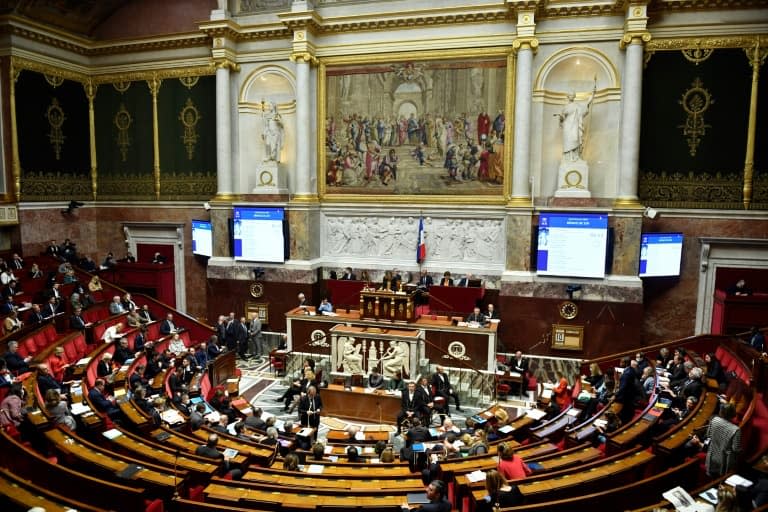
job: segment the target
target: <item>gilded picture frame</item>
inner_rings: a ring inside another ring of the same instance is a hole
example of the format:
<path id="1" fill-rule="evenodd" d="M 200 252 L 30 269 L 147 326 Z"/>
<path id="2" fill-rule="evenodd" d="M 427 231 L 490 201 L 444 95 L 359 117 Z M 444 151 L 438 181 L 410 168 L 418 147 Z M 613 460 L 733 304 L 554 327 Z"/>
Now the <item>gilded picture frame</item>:
<path id="1" fill-rule="evenodd" d="M 584 326 L 578 325 L 552 324 L 551 348 L 558 350 L 572 350 L 579 351 L 583 349 Z"/>
<path id="2" fill-rule="evenodd" d="M 514 58 L 509 48 L 484 48 L 455 52 L 407 52 L 392 54 L 321 58 L 318 67 L 318 119 L 323 125 L 318 128 L 318 193 L 323 200 L 385 202 L 465 202 L 492 204 L 502 204 L 511 190 L 510 170 L 513 120 L 509 114 L 514 95 Z"/>

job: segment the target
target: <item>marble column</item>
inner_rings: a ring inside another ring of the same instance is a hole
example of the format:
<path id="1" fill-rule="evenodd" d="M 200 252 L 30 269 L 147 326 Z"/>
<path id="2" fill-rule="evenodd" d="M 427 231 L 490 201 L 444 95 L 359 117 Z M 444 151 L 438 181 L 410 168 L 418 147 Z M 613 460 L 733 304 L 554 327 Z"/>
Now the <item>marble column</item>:
<path id="1" fill-rule="evenodd" d="M 617 197 L 615 202 L 616 206 L 639 206 L 638 194 L 640 130 L 641 124 L 642 74 L 643 63 L 644 39 L 639 36 L 632 36 L 626 47 L 625 60 L 625 74 L 622 95 L 623 107 L 621 115 L 620 166 Z"/>
<path id="2" fill-rule="evenodd" d="M 313 135 L 310 128 L 310 62 L 305 58 L 301 57 L 296 59 L 296 164 L 296 179 L 291 188 L 294 194 L 298 196 L 309 196 L 317 193 L 312 189 L 311 176 L 311 157 L 310 152 L 313 145 L 309 143 Z"/>
<path id="3" fill-rule="evenodd" d="M 512 187 L 511 202 L 515 204 L 531 205 L 530 182 L 530 146 L 531 142 L 530 135 L 532 99 L 532 80 L 533 42 L 516 40 L 514 44 L 517 49 L 517 57 L 515 91 L 514 134 L 514 150 L 512 168 Z"/>
<path id="4" fill-rule="evenodd" d="M 227 61 L 218 63 L 216 71 L 216 130 L 217 152 L 217 196 L 227 196 L 232 194 L 232 188 L 231 127 L 230 82 L 230 67 Z"/>

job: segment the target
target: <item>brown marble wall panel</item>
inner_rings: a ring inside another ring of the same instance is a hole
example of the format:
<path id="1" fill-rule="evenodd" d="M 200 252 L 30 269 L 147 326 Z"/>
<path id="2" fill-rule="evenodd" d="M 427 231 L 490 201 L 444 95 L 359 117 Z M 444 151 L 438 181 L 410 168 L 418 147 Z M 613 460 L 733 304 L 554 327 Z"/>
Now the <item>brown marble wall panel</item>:
<path id="1" fill-rule="evenodd" d="M 642 227 L 642 218 L 639 212 L 635 217 L 622 217 L 616 216 L 611 219 L 613 230 L 613 257 L 611 273 L 615 275 L 636 275 L 639 267 L 639 256 L 640 242 Z"/>
<path id="2" fill-rule="evenodd" d="M 523 271 L 529 271 L 531 259 L 530 255 L 532 235 L 532 219 L 530 213 L 525 215 L 507 215 L 507 249 L 506 266 L 508 270 Z"/>
<path id="3" fill-rule="evenodd" d="M 292 209 L 286 211 L 289 225 L 289 230 L 290 258 L 298 260 L 308 260 L 319 257 L 320 252 L 319 221 L 319 211 L 315 209 Z"/>
<path id="4" fill-rule="evenodd" d="M 702 275 L 700 268 L 700 248 L 699 237 L 748 238 L 758 238 L 765 239 L 768 235 L 768 222 L 765 218 L 745 219 L 724 218 L 720 219 L 688 217 L 676 217 L 672 214 L 663 212 L 655 219 L 644 219 L 643 232 L 682 232 L 684 236 L 684 243 L 680 278 L 657 278 L 644 280 L 644 289 L 645 315 L 642 326 L 643 339 L 650 343 L 690 336 L 694 334 L 699 280 Z"/>
<path id="5" fill-rule="evenodd" d="M 500 296 L 499 301 L 503 330 L 500 334 L 500 345 L 507 351 L 521 350 L 525 353 L 552 356 L 572 357 L 588 359 L 629 349 L 641 345 L 642 304 L 634 303 L 614 303 L 591 301 L 575 301 L 579 307 L 578 316 L 572 320 L 564 320 L 559 314 L 559 306 L 564 300 L 544 298 Z M 551 330 L 553 324 L 584 326 L 584 342 L 582 351 L 556 350 L 551 349 Z"/>

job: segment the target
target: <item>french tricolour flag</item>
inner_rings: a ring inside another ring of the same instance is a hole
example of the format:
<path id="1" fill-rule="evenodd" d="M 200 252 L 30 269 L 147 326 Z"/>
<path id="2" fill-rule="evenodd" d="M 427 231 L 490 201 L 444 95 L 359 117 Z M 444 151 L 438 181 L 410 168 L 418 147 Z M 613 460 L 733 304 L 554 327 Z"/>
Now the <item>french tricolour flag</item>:
<path id="1" fill-rule="evenodd" d="M 426 257 L 426 248 L 424 227 L 423 222 L 423 218 L 420 218 L 419 225 L 418 233 L 417 250 L 417 263 L 421 263 Z"/>

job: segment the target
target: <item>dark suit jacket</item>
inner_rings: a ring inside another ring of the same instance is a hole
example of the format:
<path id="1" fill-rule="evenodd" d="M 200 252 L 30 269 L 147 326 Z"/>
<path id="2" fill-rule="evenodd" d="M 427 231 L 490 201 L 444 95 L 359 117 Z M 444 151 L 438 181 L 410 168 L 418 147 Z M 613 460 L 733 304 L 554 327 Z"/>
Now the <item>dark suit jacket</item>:
<path id="1" fill-rule="evenodd" d="M 498 311 L 494 310 L 493 313 L 491 313 L 487 311 L 483 314 L 487 321 L 488 320 L 493 319 L 500 319 L 500 315 Z"/>
<path id="2" fill-rule="evenodd" d="M 110 400 L 107 399 L 98 389 L 94 387 L 89 390 L 88 395 L 90 401 L 99 411 L 104 412 L 109 412 L 116 409 Z"/>
<path id="3" fill-rule="evenodd" d="M 207 351 L 208 359 L 211 360 L 215 359 L 220 353 L 220 349 L 218 345 L 212 343 L 207 346 Z"/>
<path id="4" fill-rule="evenodd" d="M 462 277 L 464 278 L 459 279 L 457 286 L 458 287 L 466 287 L 469 285 L 468 280 L 466 277 Z"/>
<path id="5" fill-rule="evenodd" d="M 454 282 L 452 278 L 444 278 L 446 277 L 442 278 L 440 282 L 440 286 L 453 286 L 454 284 Z"/>
<path id="6" fill-rule="evenodd" d="M 316 427 L 319 423 L 319 414 L 308 415 L 308 411 L 318 411 L 322 409 L 322 401 L 319 395 L 315 394 L 314 398 L 310 398 L 309 395 L 304 395 L 300 400 L 298 405 L 300 421 L 303 426 L 311 426 Z"/>
<path id="7" fill-rule="evenodd" d="M 85 330 L 86 328 L 85 323 L 82 316 L 76 315 L 72 315 L 70 318 L 70 328 L 74 330 Z"/>
<path id="8" fill-rule="evenodd" d="M 522 358 L 519 362 L 513 357 L 508 364 L 511 370 L 520 373 L 524 373 L 528 371 L 529 362 L 527 358 Z"/>
<path id="9" fill-rule="evenodd" d="M 419 277 L 418 286 L 421 287 L 428 287 L 433 285 L 433 278 L 429 275 L 425 275 L 427 276 L 421 276 Z"/>
<path id="10" fill-rule="evenodd" d="M 26 324 L 32 324 L 44 322 L 45 318 L 41 313 L 38 313 L 33 311 L 28 315 Z"/>
<path id="11" fill-rule="evenodd" d="M 435 501 L 422 505 L 418 510 L 426 512 L 451 512 L 451 504 L 447 500 L 443 499 L 439 501 Z"/>
<path id="12" fill-rule="evenodd" d="M 340 279 L 343 280 L 356 280 L 356 276 L 354 273 L 350 274 L 345 273 Z"/>
<path id="13" fill-rule="evenodd" d="M 195 454 L 199 456 L 211 459 L 223 459 L 224 457 L 223 453 L 218 451 L 214 448 L 209 447 L 206 445 L 201 445 L 196 448 Z"/>
<path id="14" fill-rule="evenodd" d="M 424 400 L 423 393 L 419 393 L 418 389 L 414 391 L 414 395 L 413 399 L 410 398 L 407 390 L 402 393 L 401 400 L 401 406 L 403 411 L 406 412 L 424 413 L 427 409 Z"/>
<path id="15" fill-rule="evenodd" d="M 481 323 L 481 324 L 485 322 L 485 317 L 482 313 L 475 315 L 477 314 L 472 313 L 467 317 L 466 321 L 469 322 L 474 322 Z"/>
<path id="16" fill-rule="evenodd" d="M 449 391 L 452 387 L 450 383 L 446 374 L 442 374 L 442 379 L 440 374 L 436 373 L 432 375 L 431 383 L 436 394 L 447 396 Z"/>
<path id="17" fill-rule="evenodd" d="M 173 327 L 171 323 L 166 319 L 161 323 L 160 328 L 159 330 L 161 334 L 166 335 L 170 334 L 173 329 L 178 329 L 178 326 L 176 326 L 174 321 Z"/>

